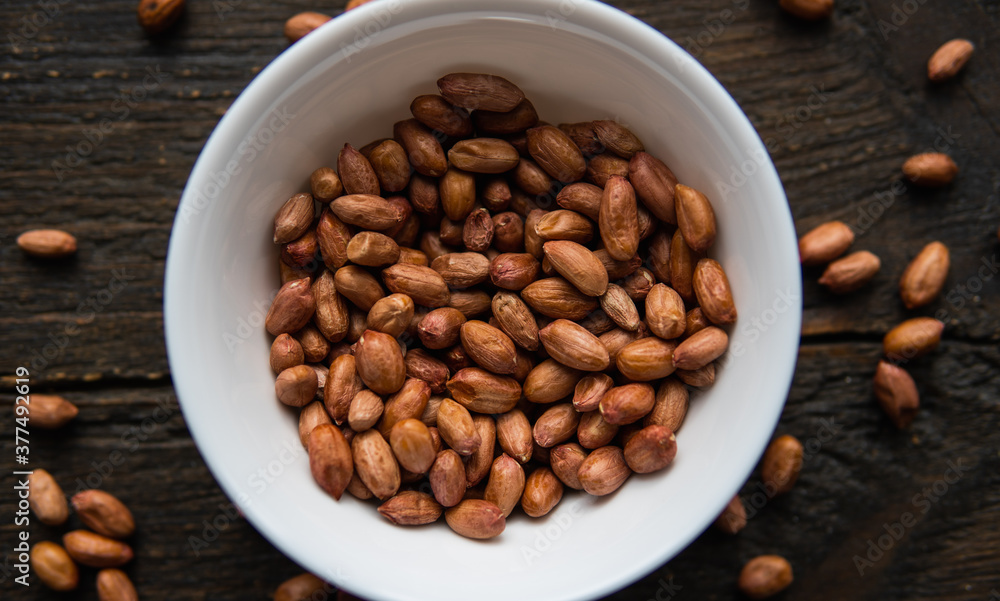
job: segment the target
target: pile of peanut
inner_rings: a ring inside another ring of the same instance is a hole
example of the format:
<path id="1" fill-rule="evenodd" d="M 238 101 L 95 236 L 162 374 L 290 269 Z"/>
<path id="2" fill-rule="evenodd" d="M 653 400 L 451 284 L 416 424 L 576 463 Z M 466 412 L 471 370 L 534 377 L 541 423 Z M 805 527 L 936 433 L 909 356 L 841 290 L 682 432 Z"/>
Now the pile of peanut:
<path id="1" fill-rule="evenodd" d="M 31 568 L 40 581 L 52 590 L 63 592 L 74 590 L 78 587 L 80 579 L 79 565 L 98 569 L 95 582 L 101 601 L 134 601 L 138 598 L 135 588 L 126 573 L 119 569 L 132 560 L 134 555 L 132 547 L 124 541 L 134 535 L 135 525 L 132 513 L 119 499 L 106 492 L 92 489 L 77 492 L 68 504 L 64 491 L 48 471 L 37 467 L 28 478 L 30 491 L 29 502 L 32 511 L 41 523 L 51 526 L 62 526 L 70 519 L 70 502 L 76 515 L 86 528 L 70 531 L 63 536 L 62 545 L 48 541 L 41 541 L 32 546 L 30 553 Z M 33 395 L 37 401 L 43 395 Z"/>
<path id="2" fill-rule="evenodd" d="M 66 494 L 53 475 L 45 469 L 35 468 L 27 475 L 28 505 L 37 520 L 46 526 L 62 526 L 71 520 L 71 508 L 84 527 L 64 533 L 61 544 L 46 540 L 34 544 L 27 555 L 32 571 L 39 581 L 54 591 L 65 592 L 78 589 L 81 579 L 80 566 L 97 569 L 96 588 L 101 601 L 135 601 L 138 597 L 130 578 L 120 569 L 134 558 L 133 548 L 125 541 L 133 536 L 135 529 L 134 515 L 118 498 L 106 492 L 94 489 L 80 490 L 68 502 Z M 79 407 L 60 396 L 33 393 L 28 397 L 30 404 L 18 404 L 16 414 L 19 420 L 28 417 L 32 426 L 46 430 L 63 428 L 79 415 Z M 75 251 L 75 238 L 57 230 L 38 230 L 24 233 L 17 242 L 35 257 L 52 259 L 68 256 L 66 240 L 70 240 Z M 19 560 L 25 554 L 18 544 Z"/>
<path id="3" fill-rule="evenodd" d="M 665 164 L 647 152 L 638 137 L 621 124 L 608 120 L 552 126 L 541 122 L 532 104 L 514 83 L 494 75 L 455 73 L 438 80 L 439 95 L 418 96 L 410 106 L 414 118 L 394 124 L 392 138 L 376 140 L 357 150 L 347 143 L 332 167 L 319 167 L 310 178 L 311 193 L 294 194 L 280 209 L 274 222 L 274 242 L 280 245 L 282 285 L 266 318 L 278 400 L 301 410 L 300 431 L 317 484 L 336 499 L 346 490 L 360 499 L 378 498 L 380 513 L 397 524 L 418 525 L 444 519 L 458 533 L 471 538 L 494 538 L 517 505 L 532 518 L 549 514 L 569 487 L 604 496 L 618 489 L 631 474 L 662 470 L 675 459 L 677 431 L 688 408 L 688 386 L 705 387 L 715 380 L 715 362 L 729 346 L 726 328 L 737 318 L 728 280 L 719 263 L 705 256 L 716 237 L 716 218 L 704 194 L 681 184 Z"/>

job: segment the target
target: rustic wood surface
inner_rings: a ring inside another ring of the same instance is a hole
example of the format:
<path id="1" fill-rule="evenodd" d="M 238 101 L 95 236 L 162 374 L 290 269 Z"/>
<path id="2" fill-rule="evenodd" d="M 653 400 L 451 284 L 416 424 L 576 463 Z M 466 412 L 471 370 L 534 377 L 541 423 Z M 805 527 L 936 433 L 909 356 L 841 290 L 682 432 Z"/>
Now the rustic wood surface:
<path id="1" fill-rule="evenodd" d="M 817 270 L 805 270 L 804 327 L 797 374 L 778 433 L 793 433 L 808 446 L 802 476 L 792 494 L 762 504 L 753 477 L 742 492 L 752 519 L 736 538 L 709 530 L 677 558 L 612 599 L 731 599 L 740 566 L 758 553 L 778 553 L 791 559 L 797 582 L 780 598 L 792 600 L 929 599 L 996 601 L 1000 598 L 1000 289 L 996 269 L 1000 215 L 1000 0 L 839 0 L 832 20 L 810 25 L 784 15 L 773 0 L 620 0 L 613 3 L 685 45 L 735 96 L 766 141 L 785 184 L 800 234 L 828 219 L 842 219 L 860 232 L 855 247 L 879 254 L 884 269 L 866 290 L 841 299 L 817 286 Z M 32 465 L 52 470 L 68 493 L 95 484 L 120 496 L 137 514 L 136 560 L 128 569 L 144 599 L 266 599 L 296 568 L 241 519 L 225 520 L 217 540 L 197 557 L 188 544 L 227 504 L 190 438 L 173 395 L 162 335 L 162 278 L 167 242 L 178 197 L 202 145 L 229 104 L 254 75 L 287 46 L 281 30 L 285 18 L 308 8 L 339 14 L 340 0 L 317 5 L 300 0 L 191 0 L 182 21 L 170 34 L 151 40 L 136 26 L 133 1 L 10 0 L 0 7 L 6 35 L 0 63 L 0 251 L 1 367 L 6 398 L 16 366 L 31 367 L 34 390 L 60 393 L 80 406 L 80 418 L 61 432 L 32 432 Z M 939 315 L 948 325 L 940 351 L 909 366 L 923 395 L 923 409 L 909 431 L 897 432 L 876 407 L 870 385 L 885 330 L 909 315 Z M 951 247 L 953 264 L 944 296 L 927 308 L 908 313 L 897 298 L 895 282 L 909 259 L 934 238 Z M 68 597 L 12 583 L 13 479 L 5 474 L 0 502 L 2 546 L 0 597 L 10 599 L 97 599 L 90 584 Z M 900 185 L 900 166 L 908 155 L 936 148 L 951 153 L 963 171 L 953 186 L 933 192 Z M 21 230 L 54 226 L 70 229 L 81 241 L 73 260 L 52 264 L 25 258 L 13 242 Z M 978 50 L 966 72 L 952 83 L 931 87 L 925 77 L 925 61 L 938 45 L 959 35 L 975 42 Z M 908 512 L 916 518 L 860 576 L 855 562 Z M 11 402 L 0 407 L 0 468 L 8 475 L 14 466 Z M 63 532 L 35 524 L 33 541 Z M 106 133 L 92 133 L 104 118 Z"/>

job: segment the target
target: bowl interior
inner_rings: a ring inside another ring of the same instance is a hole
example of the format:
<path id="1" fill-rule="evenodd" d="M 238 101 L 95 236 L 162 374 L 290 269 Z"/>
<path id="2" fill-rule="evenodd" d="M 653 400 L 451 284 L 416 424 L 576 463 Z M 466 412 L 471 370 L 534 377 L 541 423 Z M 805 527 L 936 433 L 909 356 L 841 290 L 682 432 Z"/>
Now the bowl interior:
<path id="1" fill-rule="evenodd" d="M 596 2 L 567 3 L 554 0 L 472 1 L 464 13 L 442 0 L 408 3 L 383 0 L 339 17 L 293 46 L 263 71 L 234 104 L 207 144 L 184 193 L 171 240 L 166 288 L 167 339 L 174 380 L 188 425 L 214 475 L 255 526 L 278 547 L 304 567 L 360 595 L 375 599 L 465 599 L 473 589 L 481 599 L 585 599 L 611 592 L 644 575 L 677 553 L 706 527 L 747 477 L 773 430 L 786 395 L 796 355 L 800 315 L 800 284 L 794 233 L 781 184 L 753 128 L 721 86 L 679 48 L 635 19 Z M 678 437 L 679 453 L 669 472 L 633 478 L 607 499 L 569 493 L 551 515 L 537 521 L 516 513 L 499 539 L 478 543 L 456 536 L 442 523 L 419 529 L 398 528 L 349 495 L 336 503 L 314 484 L 297 433 L 297 416 L 275 401 L 263 317 L 278 285 L 275 247 L 270 242 L 273 215 L 290 194 L 305 190 L 310 172 L 320 166 L 335 166 L 337 153 L 346 141 L 358 147 L 377 138 L 391 136 L 392 122 L 409 117 L 408 104 L 415 95 L 436 92 L 435 79 L 454 70 L 502 74 L 518 84 L 535 104 L 542 118 L 553 123 L 608 118 L 627 124 L 687 184 L 704 191 L 713 201 L 721 232 L 713 253 L 729 274 L 740 316 L 714 387 L 694 395 L 690 412 Z"/>

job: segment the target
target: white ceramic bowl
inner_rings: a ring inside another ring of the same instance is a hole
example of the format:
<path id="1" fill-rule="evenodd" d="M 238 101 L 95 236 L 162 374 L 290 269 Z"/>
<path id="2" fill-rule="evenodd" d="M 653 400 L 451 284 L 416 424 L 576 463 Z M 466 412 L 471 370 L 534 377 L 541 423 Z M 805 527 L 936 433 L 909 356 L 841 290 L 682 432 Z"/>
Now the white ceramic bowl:
<path id="1" fill-rule="evenodd" d="M 166 335 L 173 378 L 188 426 L 216 479 L 260 532 L 303 567 L 367 599 L 458 601 L 468 599 L 574 600 L 595 598 L 622 588 L 668 561 L 707 527 L 752 471 L 780 416 L 796 360 L 800 321 L 800 280 L 795 234 L 781 183 L 754 129 L 722 86 L 680 48 L 648 26 L 620 11 L 591 0 L 379 0 L 331 21 L 278 56 L 237 99 L 209 139 L 184 191 L 170 243 L 165 292 Z M 714 253 L 728 271 L 741 319 L 732 334 L 731 351 L 712 388 L 696 397 L 680 435 L 678 457 L 669 472 L 633 478 L 607 499 L 572 493 L 544 520 L 515 516 L 498 539 L 480 543 L 459 537 L 442 523 L 417 529 L 392 526 L 371 507 L 347 495 L 336 503 L 315 485 L 297 435 L 297 418 L 275 400 L 263 316 L 278 285 L 271 231 L 274 212 L 292 194 L 302 190 L 313 168 L 332 164 L 345 140 L 357 146 L 391 134 L 391 123 L 409 117 L 408 106 L 414 95 L 435 92 L 436 78 L 453 71 L 493 72 L 516 82 L 551 123 L 612 117 L 635 129 L 652 153 L 662 158 L 685 183 L 706 192 L 714 202 L 720 232 Z"/>

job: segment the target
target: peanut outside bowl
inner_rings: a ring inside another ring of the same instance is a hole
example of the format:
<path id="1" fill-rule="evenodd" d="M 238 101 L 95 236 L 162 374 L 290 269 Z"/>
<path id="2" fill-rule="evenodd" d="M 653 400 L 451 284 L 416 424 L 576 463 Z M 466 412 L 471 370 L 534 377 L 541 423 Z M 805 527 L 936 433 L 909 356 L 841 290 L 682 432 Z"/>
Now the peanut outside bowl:
<path id="1" fill-rule="evenodd" d="M 757 134 L 733 99 L 712 76 L 674 43 L 627 14 L 590 0 L 420 0 L 379 0 L 334 19 L 284 52 L 247 87 L 218 125 L 197 161 L 181 200 L 170 243 L 165 290 L 166 335 L 174 382 L 189 429 L 219 484 L 265 537 L 307 570 L 368 599 L 465 601 L 473 591 L 480 601 L 519 599 L 552 601 L 590 599 L 614 592 L 656 569 L 699 536 L 752 472 L 779 418 L 795 365 L 801 317 L 801 287 L 795 234 L 781 183 Z M 501 74 L 521 86 L 545 120 L 558 123 L 612 117 L 633 128 L 651 152 L 669 164 L 683 182 L 705 192 L 714 202 L 720 233 L 714 252 L 729 274 L 740 316 L 715 386 L 695 397 L 679 437 L 676 463 L 667 472 L 633 477 L 615 494 L 601 499 L 569 493 L 550 515 L 536 521 L 516 512 L 499 538 L 482 543 L 458 537 L 442 522 L 418 529 L 392 526 L 370 505 L 347 495 L 337 503 L 312 482 L 306 453 L 299 444 L 296 414 L 281 406 L 274 396 L 263 317 L 279 283 L 271 230 L 276 209 L 291 195 L 304 189 L 312 169 L 333 165 L 345 140 L 358 146 L 391 134 L 391 123 L 409 117 L 408 104 L 417 94 L 434 93 L 437 77 L 458 70 Z"/>

